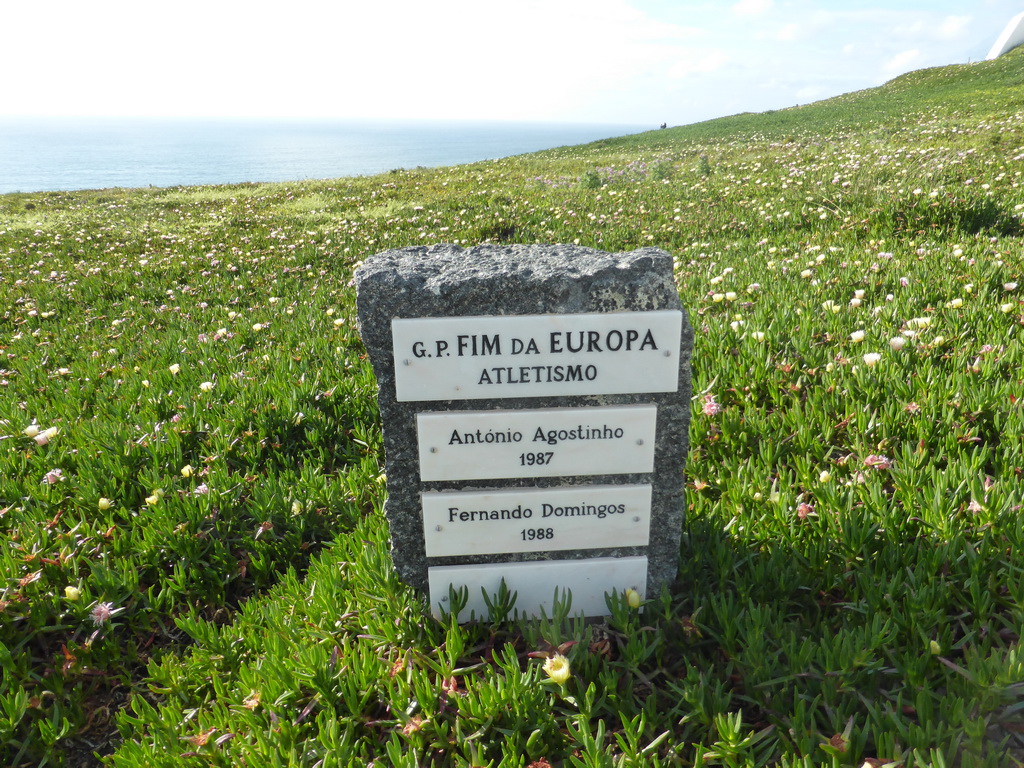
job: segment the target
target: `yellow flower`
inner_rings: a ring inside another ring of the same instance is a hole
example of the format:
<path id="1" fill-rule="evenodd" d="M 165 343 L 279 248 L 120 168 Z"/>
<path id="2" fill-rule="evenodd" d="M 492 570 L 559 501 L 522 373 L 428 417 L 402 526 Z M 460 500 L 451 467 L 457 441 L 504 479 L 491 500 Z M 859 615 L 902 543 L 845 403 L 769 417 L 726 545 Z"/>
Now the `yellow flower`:
<path id="1" fill-rule="evenodd" d="M 101 497 L 98 501 L 97 506 L 99 510 L 104 511 L 109 509 L 113 506 L 113 502 L 109 499 L 105 497 Z"/>
<path id="2" fill-rule="evenodd" d="M 547 659 L 544 664 L 543 669 L 550 679 L 559 684 L 563 684 L 568 680 L 571 675 L 569 660 L 564 656 L 560 654 L 555 654 Z"/>
<path id="3" fill-rule="evenodd" d="M 625 592 L 626 601 L 630 608 L 637 609 L 641 606 L 641 596 L 637 591 L 631 588 L 627 588 Z"/>
<path id="4" fill-rule="evenodd" d="M 75 601 L 79 599 L 81 595 L 80 589 L 74 586 L 69 585 L 65 587 L 65 596 L 67 600 Z"/>
<path id="5" fill-rule="evenodd" d="M 189 464 L 187 464 L 181 468 L 180 472 L 183 477 L 188 478 L 193 475 L 193 467 Z"/>
<path id="6" fill-rule="evenodd" d="M 24 435 L 29 438 L 35 438 L 41 431 L 37 424 L 31 424 L 22 431 Z"/>

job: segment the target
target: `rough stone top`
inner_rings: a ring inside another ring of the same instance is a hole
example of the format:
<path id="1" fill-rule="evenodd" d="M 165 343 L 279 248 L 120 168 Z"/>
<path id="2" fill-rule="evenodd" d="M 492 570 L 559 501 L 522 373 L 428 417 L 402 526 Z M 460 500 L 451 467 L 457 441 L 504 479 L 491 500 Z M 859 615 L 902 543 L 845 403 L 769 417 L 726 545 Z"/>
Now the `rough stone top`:
<path id="1" fill-rule="evenodd" d="M 510 286 L 542 286 L 545 295 L 558 297 L 557 303 L 563 311 L 596 311 L 614 309 L 595 305 L 594 287 L 606 282 L 645 282 L 647 291 L 654 289 L 655 294 L 664 293 L 664 300 L 679 296 L 672 281 L 672 256 L 658 249 L 649 248 L 614 254 L 574 245 L 482 245 L 465 248 L 454 245 L 436 245 L 392 250 L 370 256 L 355 274 L 358 286 L 384 282 L 391 291 L 425 293 L 440 297 L 455 289 L 461 296 L 486 291 L 494 304 L 493 314 L 509 313 L 510 308 L 503 301 Z M 590 296 L 580 289 L 585 285 L 590 286 Z M 537 309 L 522 306 L 520 312 Z"/>

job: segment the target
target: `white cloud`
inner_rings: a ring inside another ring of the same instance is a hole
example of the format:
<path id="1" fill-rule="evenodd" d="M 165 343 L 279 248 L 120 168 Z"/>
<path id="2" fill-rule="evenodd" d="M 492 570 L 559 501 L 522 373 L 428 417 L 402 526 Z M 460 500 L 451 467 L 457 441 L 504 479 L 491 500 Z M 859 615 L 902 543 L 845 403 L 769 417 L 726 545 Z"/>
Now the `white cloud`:
<path id="1" fill-rule="evenodd" d="M 774 4 L 773 0 L 739 0 L 732 8 L 733 13 L 740 16 L 753 16 L 760 15 L 770 10 Z"/>
<path id="2" fill-rule="evenodd" d="M 824 97 L 827 93 L 826 89 L 821 86 L 807 86 L 796 91 L 795 96 L 802 103 L 806 103 L 814 101 Z"/>
<path id="3" fill-rule="evenodd" d="M 724 50 L 715 49 L 701 52 L 697 51 L 689 52 L 671 66 L 668 71 L 668 76 L 673 79 L 683 79 L 692 74 L 707 74 L 718 70 L 730 60 Z"/>
<path id="4" fill-rule="evenodd" d="M 901 52 L 892 57 L 883 64 L 881 69 L 883 74 L 890 75 L 898 75 L 914 68 L 916 63 L 921 59 L 921 52 L 917 49 L 909 49 Z"/>
<path id="5" fill-rule="evenodd" d="M 952 40 L 964 37 L 973 20 L 973 16 L 948 16 L 943 21 L 938 28 L 936 33 L 940 40 Z"/>
<path id="6" fill-rule="evenodd" d="M 787 42 L 796 40 L 800 33 L 800 26 L 795 23 L 790 23 L 783 26 L 777 33 L 776 38 L 781 41 Z"/>

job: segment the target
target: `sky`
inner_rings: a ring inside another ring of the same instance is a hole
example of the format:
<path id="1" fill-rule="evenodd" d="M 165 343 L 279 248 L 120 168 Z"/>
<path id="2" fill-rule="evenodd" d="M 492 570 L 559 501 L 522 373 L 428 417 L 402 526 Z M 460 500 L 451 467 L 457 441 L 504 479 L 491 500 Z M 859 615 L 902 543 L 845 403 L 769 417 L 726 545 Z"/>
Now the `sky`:
<path id="1" fill-rule="evenodd" d="M 28 0 L 4 3 L 0 19 L 0 116 L 98 116 L 442 119 L 516 120 L 634 125 L 685 124 L 731 114 L 783 108 L 877 85 L 913 69 L 982 60 L 1011 18 L 1024 10 L 1024 0 L 828 0 L 726 0 L 722 2 L 687 2 L 678 0 L 187 0 Z"/>

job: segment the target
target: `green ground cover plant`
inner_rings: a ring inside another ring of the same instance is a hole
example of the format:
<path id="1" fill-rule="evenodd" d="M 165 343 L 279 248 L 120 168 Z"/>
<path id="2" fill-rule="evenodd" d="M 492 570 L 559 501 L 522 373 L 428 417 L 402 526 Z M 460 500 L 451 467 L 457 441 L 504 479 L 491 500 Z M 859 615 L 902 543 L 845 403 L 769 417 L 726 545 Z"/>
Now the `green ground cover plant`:
<path id="1" fill-rule="evenodd" d="M 990 62 L 911 73 L 877 89 L 810 105 L 464 166 L 288 184 L 4 195 L 0 202 L 0 755 L 5 766 L 279 766 L 1013 766 L 1024 760 L 1024 518 L 1024 375 L 1024 52 Z M 383 516 L 382 449 L 373 378 L 356 329 L 351 272 L 364 256 L 395 246 L 484 242 L 574 242 L 611 251 L 657 246 L 674 255 L 681 294 L 697 333 L 686 527 L 678 582 L 638 610 L 614 595 L 605 622 L 576 621 L 564 604 L 546 620 L 456 624 L 429 618 L 423 599 L 393 577 Z M 560 682 L 543 670 L 555 653 L 568 659 L 569 675 Z"/>

